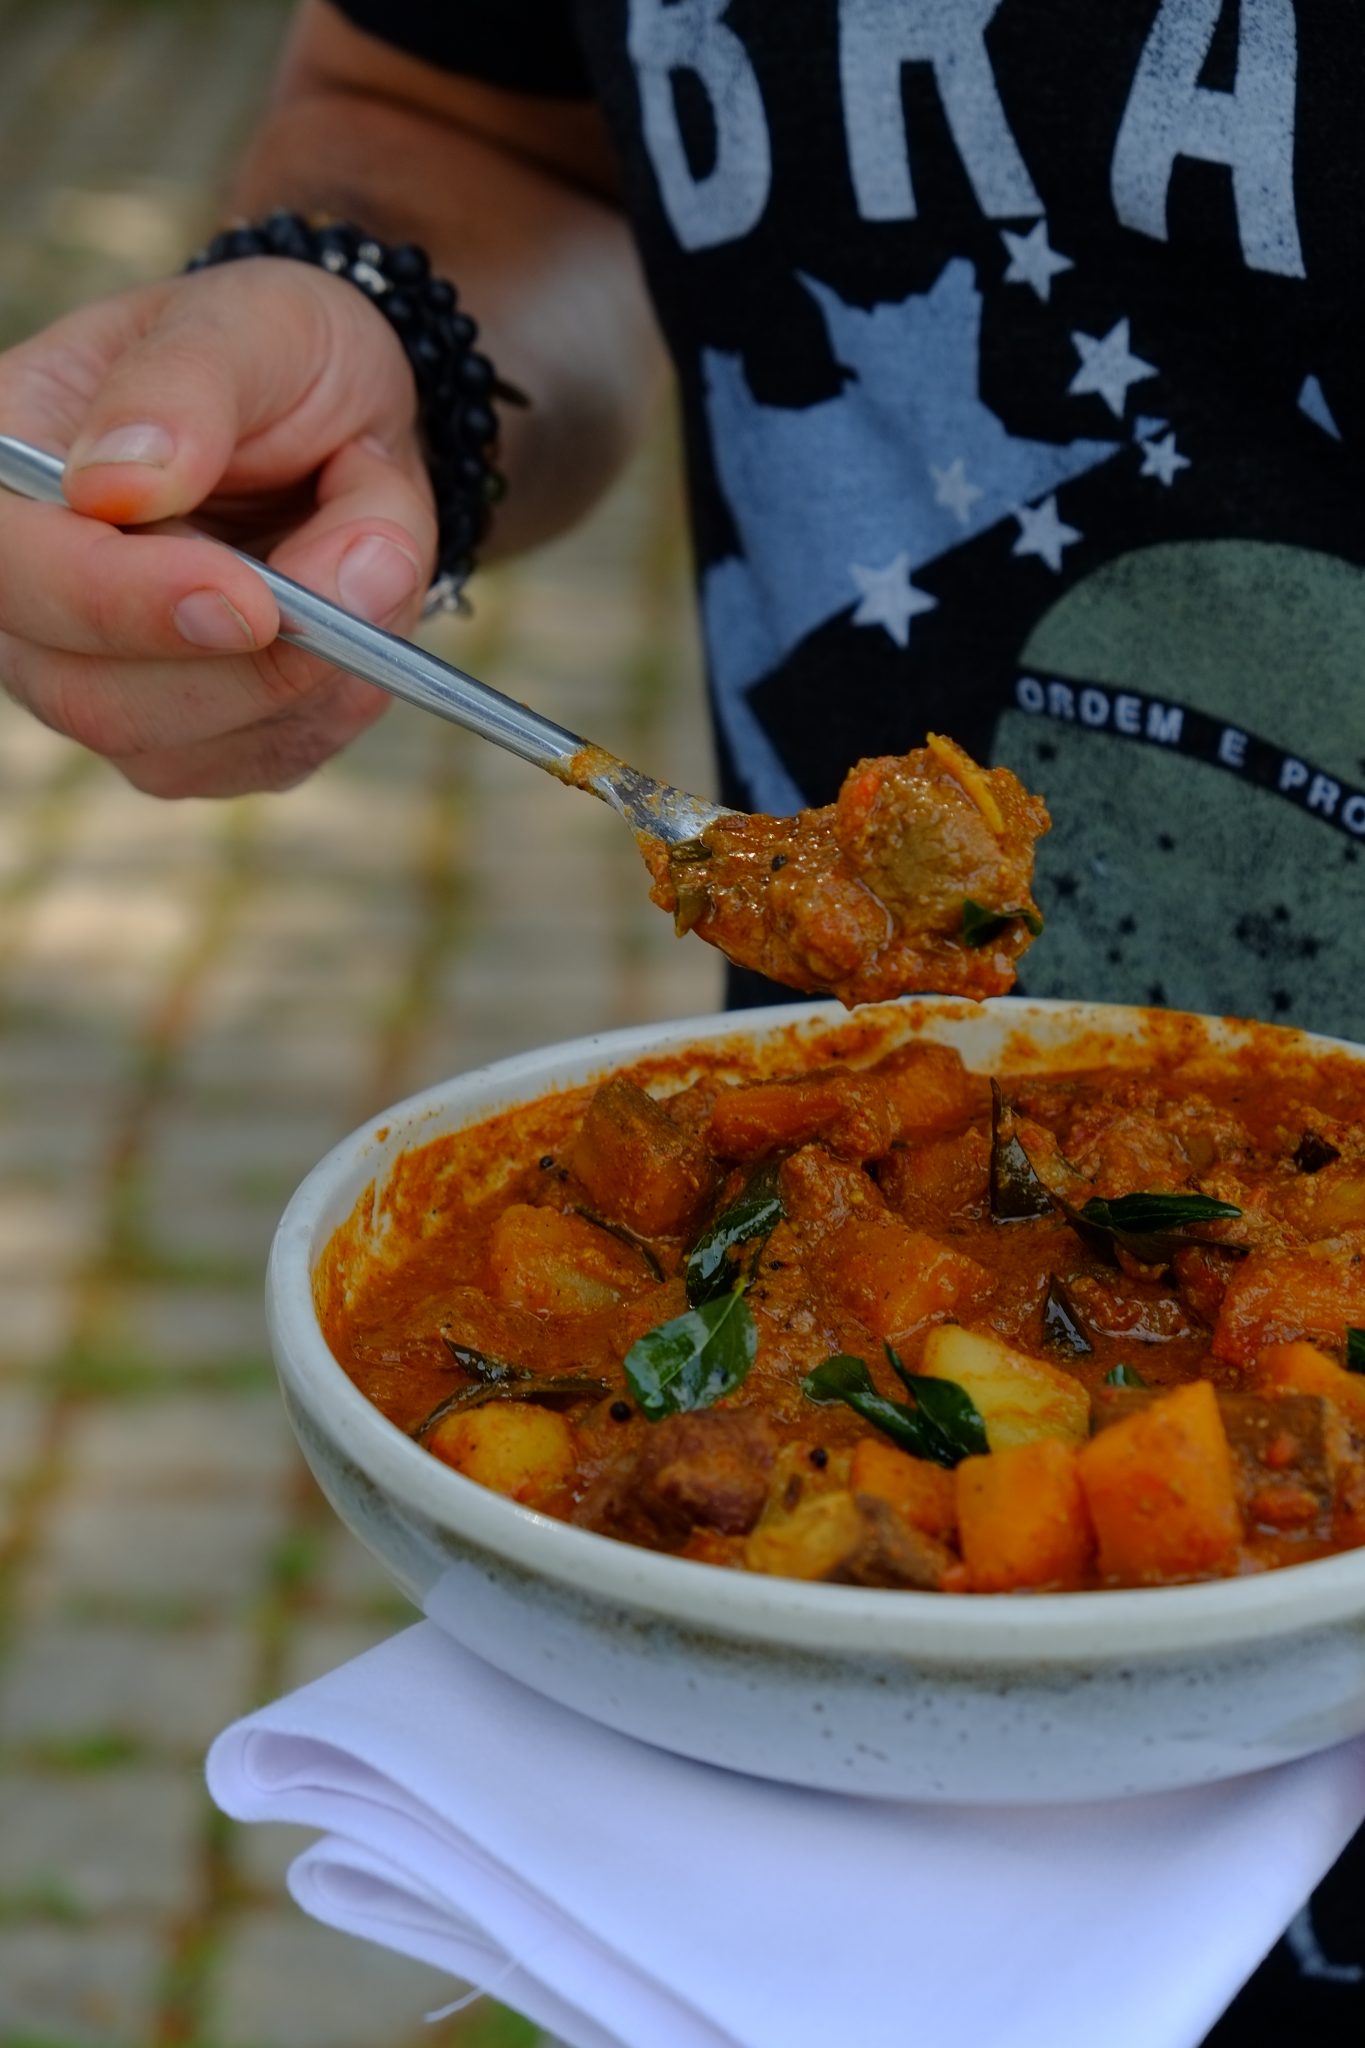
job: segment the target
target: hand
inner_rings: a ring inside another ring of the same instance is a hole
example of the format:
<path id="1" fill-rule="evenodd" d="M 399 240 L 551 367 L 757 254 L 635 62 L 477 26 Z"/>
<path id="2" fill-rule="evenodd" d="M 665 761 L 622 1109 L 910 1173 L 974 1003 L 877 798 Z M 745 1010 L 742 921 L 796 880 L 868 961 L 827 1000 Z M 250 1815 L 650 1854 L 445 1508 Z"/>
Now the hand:
<path id="1" fill-rule="evenodd" d="M 0 495 L 0 681 L 39 719 L 114 762 L 136 787 L 161 796 L 226 795 L 291 786 L 372 722 L 389 701 L 384 694 L 280 642 L 277 605 L 258 576 L 208 539 L 115 530 L 187 517 L 373 622 L 403 632 L 416 621 L 434 566 L 437 525 L 416 435 L 416 391 L 397 336 L 352 284 L 293 261 L 261 257 L 134 291 L 80 311 L 0 357 L 0 429 L 66 456 L 67 510 Z"/>

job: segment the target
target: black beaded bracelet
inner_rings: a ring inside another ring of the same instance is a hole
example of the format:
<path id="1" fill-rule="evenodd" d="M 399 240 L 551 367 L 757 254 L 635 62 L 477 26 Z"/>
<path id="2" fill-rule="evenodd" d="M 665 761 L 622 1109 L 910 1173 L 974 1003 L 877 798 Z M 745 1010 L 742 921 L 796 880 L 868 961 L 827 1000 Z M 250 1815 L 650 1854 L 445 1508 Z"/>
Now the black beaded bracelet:
<path id="1" fill-rule="evenodd" d="M 462 592 L 506 481 L 495 464 L 499 426 L 493 400 L 525 404 L 523 395 L 499 380 L 489 358 L 475 350 L 476 322 L 459 308 L 455 286 L 431 274 L 429 256 L 415 244 L 387 245 L 354 225 L 339 222 L 311 223 L 299 214 L 278 209 L 258 224 L 238 224 L 218 234 L 185 268 L 191 272 L 254 256 L 281 256 L 316 265 L 356 285 L 388 320 L 403 347 L 417 387 L 420 431 L 436 502 L 439 534 L 437 569 L 425 612 L 462 609 Z"/>

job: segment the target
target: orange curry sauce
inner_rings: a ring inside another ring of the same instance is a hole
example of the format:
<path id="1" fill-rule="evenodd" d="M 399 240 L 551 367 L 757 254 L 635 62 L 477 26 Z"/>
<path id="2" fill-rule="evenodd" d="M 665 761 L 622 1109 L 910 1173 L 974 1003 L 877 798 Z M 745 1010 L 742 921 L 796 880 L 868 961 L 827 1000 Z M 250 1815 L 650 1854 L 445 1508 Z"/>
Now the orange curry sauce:
<path id="1" fill-rule="evenodd" d="M 673 914 L 679 931 L 694 930 L 733 960 L 800 991 L 833 993 L 849 1006 L 922 991 L 983 997 L 1004 992 L 1013 984 L 1015 962 L 1043 926 L 1031 893 L 1034 845 L 1050 823 L 1046 807 L 1005 768 L 981 769 L 953 740 L 931 734 L 928 745 L 903 756 L 861 761 L 848 773 L 835 804 L 783 817 L 726 812 L 696 839 L 671 847 L 642 834 L 640 845 L 654 879 L 653 900 Z"/>
<path id="2" fill-rule="evenodd" d="M 1293 1036 L 1264 1029 L 1218 1051 L 1195 1021 L 1152 1012 L 1143 1041 L 1080 1044 L 1062 1072 L 1021 1041 L 1001 1077 L 1000 1098 L 948 1048 L 916 1036 L 916 1017 L 878 1013 L 738 1059 L 731 1046 L 646 1062 L 600 1087 L 569 1090 L 408 1153 L 330 1242 L 315 1285 L 330 1348 L 358 1386 L 398 1428 L 419 1432 L 432 1453 L 509 1496 L 601 1532 L 698 1560 L 810 1579 L 971 1592 L 1156 1584 L 1258 1571 L 1365 1542 L 1365 1376 L 1347 1369 L 1365 1316 L 1365 1064 L 1297 1051 Z M 757 1349 L 749 1370 L 709 1404 L 650 1420 L 624 1360 L 645 1334 L 688 1314 L 687 1256 L 746 1190 L 782 1210 L 720 1259 L 718 1302 L 731 1326 L 749 1317 Z M 1156 1192 L 1222 1205 L 1158 1242 L 1077 1225 L 1085 1204 Z M 976 1413 L 965 1443 L 905 1447 L 930 1381 Z M 890 1434 L 875 1415 L 803 1388 L 833 1357 L 862 1362 L 867 1388 L 895 1408 Z"/>

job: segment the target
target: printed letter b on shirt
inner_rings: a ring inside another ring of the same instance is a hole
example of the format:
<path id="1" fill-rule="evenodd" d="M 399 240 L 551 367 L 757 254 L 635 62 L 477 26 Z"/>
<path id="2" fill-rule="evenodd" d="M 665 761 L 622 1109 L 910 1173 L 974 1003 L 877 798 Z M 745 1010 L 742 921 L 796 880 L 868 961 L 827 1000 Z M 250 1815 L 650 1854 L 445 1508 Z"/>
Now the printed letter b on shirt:
<path id="1" fill-rule="evenodd" d="M 771 143 L 758 79 L 741 38 L 720 20 L 729 0 L 630 0 L 629 48 L 640 90 L 643 135 L 658 182 L 662 203 L 679 243 L 687 250 L 698 250 L 743 237 L 757 224 L 767 206 L 772 176 Z M 706 93 L 715 135 L 715 162 L 703 173 L 694 172 L 685 144 L 674 87 L 675 73 L 689 71 Z"/>

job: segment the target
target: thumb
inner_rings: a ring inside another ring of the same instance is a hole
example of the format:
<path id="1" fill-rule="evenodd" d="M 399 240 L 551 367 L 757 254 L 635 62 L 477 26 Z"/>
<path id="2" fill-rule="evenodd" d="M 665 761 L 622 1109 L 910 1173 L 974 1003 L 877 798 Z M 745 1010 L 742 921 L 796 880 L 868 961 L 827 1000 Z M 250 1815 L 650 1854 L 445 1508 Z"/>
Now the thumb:
<path id="1" fill-rule="evenodd" d="M 63 487 L 74 510 L 116 525 L 143 524 L 191 512 L 213 492 L 230 461 L 238 439 L 240 415 L 237 388 L 211 339 L 182 335 L 172 344 L 156 330 L 118 359 L 94 398 L 68 455 Z"/>
<path id="2" fill-rule="evenodd" d="M 148 329 L 115 357 L 93 397 L 68 454 L 64 488 L 72 509 L 117 525 L 143 524 L 190 513 L 217 489 L 244 438 L 261 436 L 304 402 L 328 359 L 328 332 L 310 279 L 294 279 L 295 266 L 274 262 L 187 278 L 173 284 Z M 267 489 L 295 484 L 332 450 L 289 445 L 253 482 Z"/>

